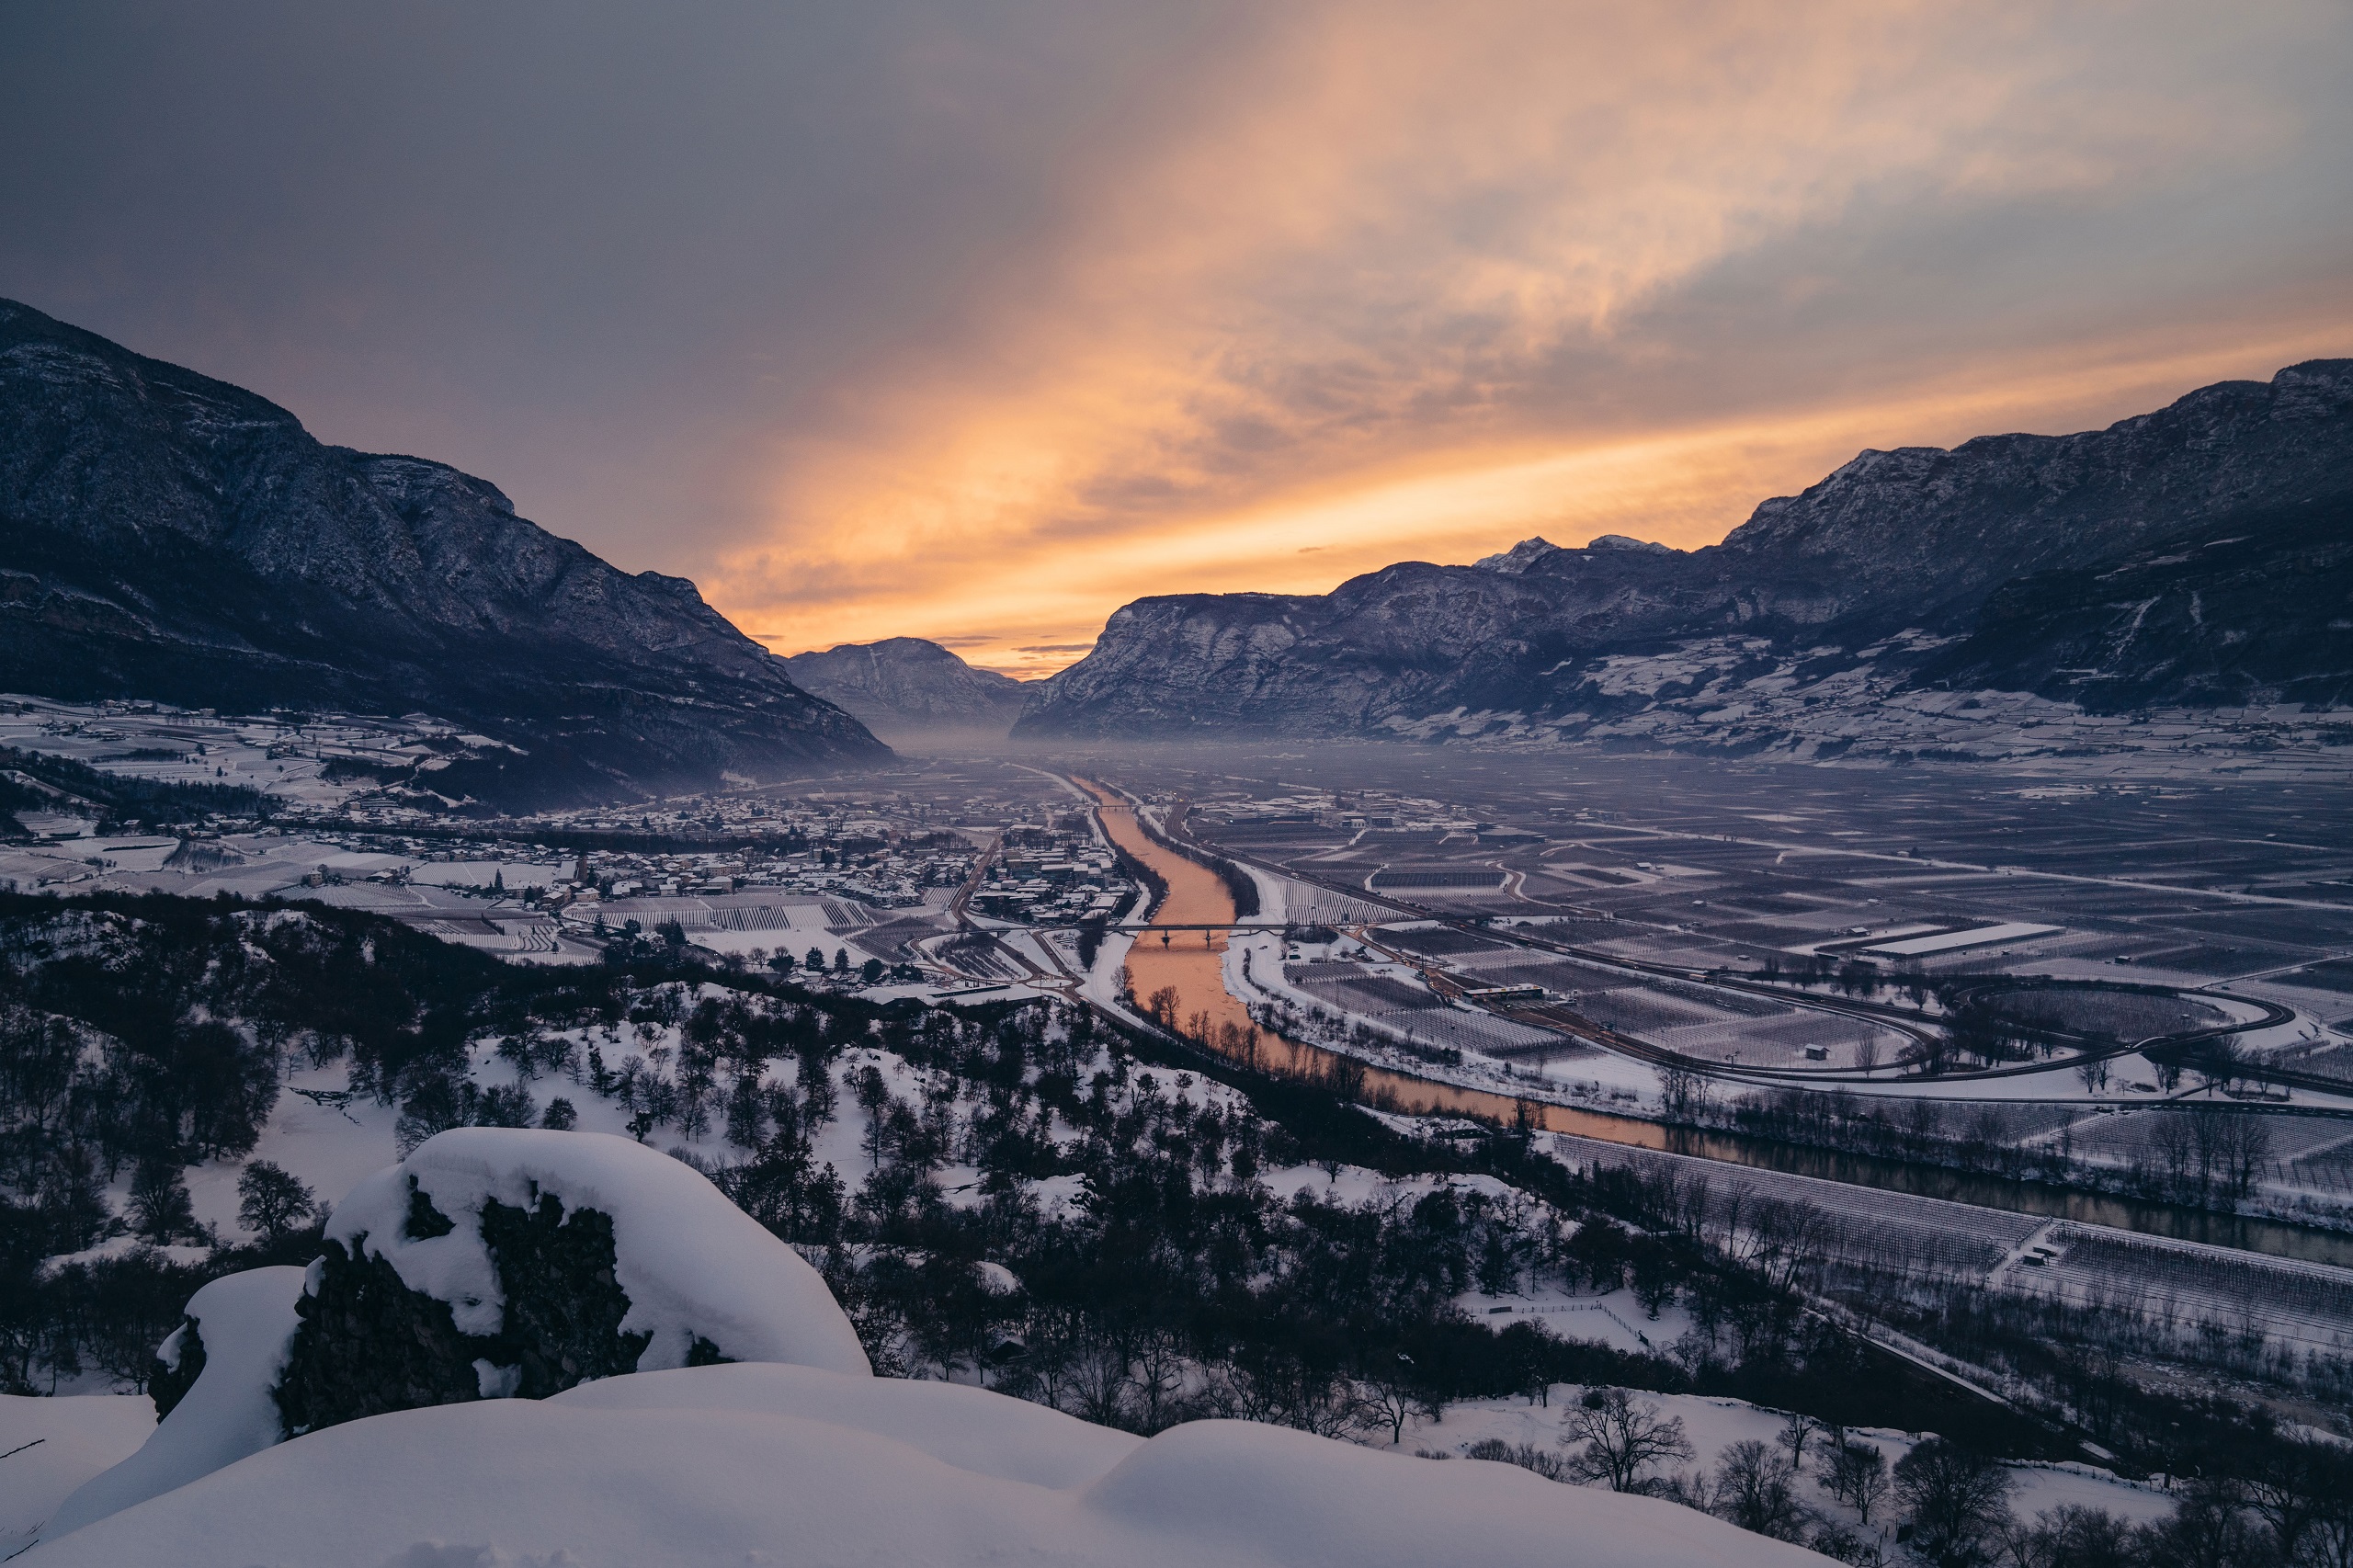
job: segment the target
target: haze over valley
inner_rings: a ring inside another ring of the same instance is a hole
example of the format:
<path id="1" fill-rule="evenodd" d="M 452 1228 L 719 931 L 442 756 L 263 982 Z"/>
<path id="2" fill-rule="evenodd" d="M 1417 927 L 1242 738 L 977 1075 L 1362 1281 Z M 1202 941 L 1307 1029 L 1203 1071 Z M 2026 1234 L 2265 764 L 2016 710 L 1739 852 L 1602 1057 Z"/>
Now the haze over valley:
<path id="1" fill-rule="evenodd" d="M 1546 1561 L 1612 1568 L 2347 1568 L 2353 1563 L 2353 359 L 2341 14 L 2281 2 L 2241 13 L 1820 15 L 1362 6 L 493 12 L 17 8 L 0 256 L 0 1557 L 58 1564 L 1344 1563 Z"/>

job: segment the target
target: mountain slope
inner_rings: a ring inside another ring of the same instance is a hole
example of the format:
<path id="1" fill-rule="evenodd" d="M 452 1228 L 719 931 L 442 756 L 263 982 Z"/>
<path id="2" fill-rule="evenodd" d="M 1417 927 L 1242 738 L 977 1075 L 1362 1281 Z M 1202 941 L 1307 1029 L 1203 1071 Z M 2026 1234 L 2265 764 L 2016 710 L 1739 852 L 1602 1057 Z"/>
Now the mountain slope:
<path id="1" fill-rule="evenodd" d="M 2070 697 L 2098 712 L 2164 703 L 2224 707 L 2275 702 L 2329 707 L 2353 705 L 2353 501 L 2337 497 L 2229 515 L 2189 532 L 2086 567 L 2053 569 L 2010 580 L 1990 596 L 1970 637 L 1941 652 L 1920 671 L 1920 681 Z"/>
<path id="2" fill-rule="evenodd" d="M 1686 553 L 1613 537 L 1566 551 L 1535 539 L 1470 567 L 1401 562 L 1319 596 L 1205 595 L 1145 598 L 1115 612 L 1091 655 L 1033 690 L 1017 733 L 1134 734 L 1189 730 L 1338 734 L 1397 730 L 1452 710 L 1549 718 L 1590 711 L 1603 665 L 1688 640 L 1741 639 L 1743 651 L 1715 678 L 1800 652 L 1875 657 L 1884 672 L 1910 673 L 1955 639 L 1976 649 L 1935 679 L 1962 674 L 2089 705 L 2345 699 L 2347 569 L 2330 551 L 2353 493 L 2353 359 L 2291 366 L 2268 383 L 2225 382 L 2095 433 L 1982 437 L 1957 448 L 1868 451 L 1798 496 L 1768 500 L 1720 545 Z M 2124 647 L 2129 671 L 2083 664 L 2090 632 L 2060 612 L 2067 575 L 2187 551 L 2166 579 L 2206 652 L 2195 659 L 2147 658 Z M 2223 539 L 2245 543 L 2219 554 L 2203 548 Z M 2284 616 L 2302 631 L 2266 631 Z"/>
<path id="3" fill-rule="evenodd" d="M 1023 683 L 993 671 L 976 668 L 942 645 L 922 639 L 899 637 L 867 644 L 844 644 L 794 655 L 784 662 L 792 677 L 803 688 L 840 707 L 884 735 L 966 731 L 1002 736 L 1021 711 L 1025 692 Z"/>
<path id="4" fill-rule="evenodd" d="M 0 301 L 0 687 L 66 699 L 135 697 L 242 711 L 284 705 L 399 713 L 416 709 L 466 723 L 507 746 L 439 774 L 438 787 L 516 801 L 707 786 L 726 770 L 759 774 L 888 754 L 857 721 L 798 688 L 779 661 L 705 605 L 690 582 L 653 573 L 630 575 L 520 517 L 495 486 L 436 462 L 324 446 L 288 412 L 248 392 L 131 352 L 14 302 Z"/>

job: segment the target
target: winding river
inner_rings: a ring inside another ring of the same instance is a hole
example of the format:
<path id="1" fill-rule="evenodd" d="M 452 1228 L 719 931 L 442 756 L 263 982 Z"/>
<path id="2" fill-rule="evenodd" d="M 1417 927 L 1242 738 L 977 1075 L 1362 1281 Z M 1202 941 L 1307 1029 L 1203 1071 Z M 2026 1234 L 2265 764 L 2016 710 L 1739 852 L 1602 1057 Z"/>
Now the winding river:
<path id="1" fill-rule="evenodd" d="M 1322 1079 L 1361 1074 L 1360 1097 L 1406 1114 L 1457 1114 L 1511 1123 L 1525 1102 L 1540 1129 L 1601 1141 L 1972 1205 L 2148 1233 L 2353 1268 L 2353 1236 L 2313 1228 L 1809 1147 L 1738 1134 L 1682 1128 L 1445 1084 L 1357 1061 L 1324 1047 L 1275 1035 L 1258 1027 L 1223 983 L 1224 929 L 1143 933 L 1131 949 L 1128 964 L 1135 996 L 1145 1003 L 1164 989 L 1174 992 L 1174 1011 L 1188 1033 L 1215 1042 L 1228 1024 L 1241 1036 L 1256 1035 L 1256 1065 L 1268 1071 Z M 1112 841 L 1165 878 L 1168 890 L 1152 918 L 1171 926 L 1228 926 L 1238 918 L 1233 900 L 1214 872 L 1156 842 L 1137 822 L 1131 803 L 1108 788 L 1081 778 Z"/>

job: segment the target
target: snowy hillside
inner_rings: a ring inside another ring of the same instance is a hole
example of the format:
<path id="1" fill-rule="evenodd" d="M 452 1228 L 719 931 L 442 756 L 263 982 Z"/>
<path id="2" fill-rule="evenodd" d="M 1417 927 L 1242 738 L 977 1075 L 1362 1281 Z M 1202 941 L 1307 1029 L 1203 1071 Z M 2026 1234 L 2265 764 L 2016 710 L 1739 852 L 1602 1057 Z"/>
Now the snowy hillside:
<path id="1" fill-rule="evenodd" d="M 1557 1486 L 1503 1464 L 1432 1464 L 1278 1428 L 1233 1422 L 1193 1423 L 1144 1441 L 988 1392 L 942 1384 L 854 1380 L 796 1367 L 730 1366 L 630 1376 L 543 1402 L 506 1401 L 383 1415 L 298 1439 L 37 1550 L 26 1568 L 165 1562 L 237 1568 L 258 1562 L 356 1568 L 399 1564 L 570 1563 L 587 1568 L 764 1562 L 953 1564 L 1031 1561 L 1131 1566 L 1257 1562 L 1407 1568 L 1436 1562 L 1542 1562 L 1597 1568 L 1773 1568 L 1824 1560 L 1661 1501 Z"/>
<path id="2" fill-rule="evenodd" d="M 28 1563 L 218 1564 L 538 1562 L 596 1564 L 801 1562 L 981 1563 L 1018 1556 L 1101 1563 L 1287 1562 L 1372 1565 L 1533 1557 L 1626 1567 L 1806 1562 L 1811 1554 L 1654 1499 L 1558 1486 L 1506 1465 L 1438 1465 L 1279 1427 L 1228 1420 L 1180 1424 L 1148 1440 L 978 1388 L 871 1378 L 849 1323 L 808 1268 L 685 1165 L 606 1135 L 466 1128 L 439 1135 L 339 1205 L 326 1266 L 233 1275 L 200 1291 L 164 1358 L 176 1375 L 195 1374 L 145 1446 L 66 1498 Z M 427 1408 L 386 1409 L 277 1441 L 270 1409 L 318 1408 L 318 1341 L 343 1341 L 342 1365 L 394 1366 L 413 1358 L 413 1335 L 382 1308 L 404 1291 L 481 1337 L 506 1336 L 525 1366 L 472 1365 L 479 1383 Z M 676 1363 L 714 1332 L 713 1364 L 579 1381 L 544 1400 L 510 1398 L 530 1360 L 574 1341 L 597 1284 L 619 1284 L 645 1359 Z M 555 1203 L 610 1261 L 581 1283 L 515 1275 L 494 1243 L 503 1198 L 518 1210 Z M 332 1301 L 336 1257 L 383 1262 L 376 1301 Z"/>
<path id="3" fill-rule="evenodd" d="M 804 991 L 766 974 L 660 956 L 570 969 L 505 965 L 369 915 L 155 899 L 106 905 L 21 900 L 0 931 L 17 994 L 0 1006 L 9 1127 L 0 1286 L 0 1442 L 3 1551 L 50 1521 L 40 1561 L 203 1561 L 163 1542 L 221 1541 L 222 1562 L 745 1561 L 746 1540 L 846 1540 L 855 1517 L 911 1561 L 933 1550 L 914 1496 L 964 1498 L 979 1541 L 1080 1560 L 1180 1561 L 1214 1540 L 1179 1517 L 1159 1559 L 1134 1544 L 1149 1509 L 1114 1483 L 1142 1467 L 1155 1507 L 1234 1489 L 1199 1476 L 1296 1452 L 1288 1517 L 1388 1517 L 1353 1497 L 1368 1489 L 1485 1549 L 1519 1551 L 1518 1528 L 1580 1540 L 1606 1518 L 1696 1563 L 1715 1558 L 1708 1514 L 1802 1543 L 1892 1551 L 1897 1515 L 1841 1501 L 1822 1445 L 1780 1477 L 1748 1450 L 1794 1409 L 1876 1446 L 1884 1481 L 1928 1426 L 1986 1455 L 2063 1460 L 2084 1450 L 2034 1414 L 1975 1399 L 1806 1312 L 1804 1296 L 1691 1223 L 1688 1197 L 1479 1125 L 1366 1112 L 1326 1087 L 1175 1055 L 1102 1012 L 1044 1001 L 938 1006 Z M 1556 1483 L 1586 1476 L 1578 1390 L 1643 1390 L 1689 1424 L 1692 1451 L 1635 1478 L 1683 1514 Z M 2101 1477 L 2018 1489 L 2018 1513 L 2088 1496 L 2109 1515 L 2143 1519 L 2170 1502 Z M 2136 1473 L 2165 1467 L 2138 1430 L 2182 1407 L 2147 1403 L 2094 1417 Z M 837 1453 L 869 1454 L 864 1478 L 798 1491 Z M 635 1551 L 651 1531 L 686 1555 L 602 1558 L 574 1539 Z M 1534 1512 L 1469 1526 L 1495 1485 Z M 1314 1561 L 1302 1534 L 1271 1531 L 1267 1561 Z M 953 1453 L 927 1446 L 953 1412 L 979 1411 Z M 366 1519 L 378 1533 L 325 1548 L 326 1519 Z M 1060 1469 L 1009 1471 L 1042 1432 Z M 1237 1419 L 1293 1434 L 1233 1436 Z"/>

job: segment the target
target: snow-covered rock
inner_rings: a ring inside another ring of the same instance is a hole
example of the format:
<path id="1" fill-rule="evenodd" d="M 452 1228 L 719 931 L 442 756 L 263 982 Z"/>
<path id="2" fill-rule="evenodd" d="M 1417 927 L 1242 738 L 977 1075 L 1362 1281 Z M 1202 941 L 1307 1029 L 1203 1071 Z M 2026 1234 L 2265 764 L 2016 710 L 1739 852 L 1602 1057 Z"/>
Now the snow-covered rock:
<path id="1" fill-rule="evenodd" d="M 544 1402 L 504 1401 L 411 1411 L 350 1423 L 293 1440 L 33 1551 L 26 1568 L 161 1563 L 208 1568 L 297 1562 L 309 1568 L 565 1563 L 573 1568 L 745 1563 L 948 1565 L 1023 1562 L 1150 1568 L 1246 1563 L 1414 1568 L 1432 1562 L 1540 1562 L 1581 1568 L 1793 1568 L 1824 1560 L 1661 1501 L 1554 1483 L 1503 1463 L 1427 1461 L 1246 1422 L 1196 1422 L 1144 1441 L 1013 1399 L 961 1386 L 847 1376 L 803 1367 L 737 1365 L 632 1375 L 585 1385 Z"/>
<path id="2" fill-rule="evenodd" d="M 283 1431 L 272 1395 L 298 1324 L 294 1306 L 303 1286 L 302 1269 L 272 1267 L 229 1276 L 204 1285 L 184 1309 L 195 1330 L 185 1325 L 167 1339 L 160 1353 L 166 1367 L 176 1367 L 201 1344 L 202 1369 L 184 1395 L 136 1451 L 74 1491 L 46 1525 L 43 1537 L 51 1540 L 222 1468 L 279 1441 Z"/>
<path id="3" fill-rule="evenodd" d="M 350 1256 L 384 1258 L 410 1288 L 450 1304 L 457 1328 L 469 1335 L 491 1335 L 502 1328 L 505 1305 L 498 1268 L 482 1231 L 487 1204 L 529 1210 L 551 1195 L 570 1217 L 589 1210 L 610 1217 L 616 1280 L 630 1304 L 620 1330 L 651 1335 L 633 1369 L 643 1371 L 686 1365 L 699 1337 L 729 1360 L 791 1362 L 863 1376 L 870 1369 L 854 1330 L 813 1267 L 732 1203 L 694 1168 L 626 1138 L 606 1134 L 469 1127 L 448 1131 L 421 1144 L 405 1161 L 362 1182 L 336 1208 L 326 1236 Z M 414 1192 L 454 1227 L 441 1235 L 415 1236 L 408 1229 Z"/>
<path id="4" fill-rule="evenodd" d="M 1146 1439 L 979 1388 L 873 1377 L 851 1326 L 817 1274 L 686 1165 L 609 1135 L 476 1129 L 448 1131 L 358 1187 L 336 1210 L 322 1264 L 236 1275 L 205 1287 L 163 1358 L 188 1386 L 144 1446 L 68 1498 L 26 1563 L 240 1568 L 257 1562 L 349 1568 L 792 1563 L 1325 1564 L 1369 1568 L 1455 1561 L 1537 1561 L 1621 1568 L 1774 1568 L 1822 1560 L 1663 1502 L 1559 1484 L 1511 1466 L 1405 1458 L 1287 1429 L 1230 1421 L 1194 1422 Z M 533 1399 L 494 1397 L 523 1388 L 525 1368 L 490 1364 L 414 1404 L 311 1426 L 294 1419 L 308 1340 L 340 1335 L 337 1366 L 414 1373 L 421 1342 L 404 1333 L 438 1323 L 443 1334 L 537 1355 L 529 1342 L 626 1327 L 637 1365 Z M 371 1316 L 334 1284 L 338 1270 L 419 1316 Z M 527 1242 L 549 1270 L 518 1277 Z"/>
<path id="5" fill-rule="evenodd" d="M 796 1363 L 861 1380 L 871 1374 L 855 1331 L 815 1271 L 688 1165 L 623 1138 L 602 1134 L 464 1127 L 426 1141 L 404 1162 L 364 1180 L 335 1211 L 327 1255 L 306 1269 L 270 1267 L 213 1280 L 189 1301 L 186 1325 L 160 1348 L 167 1369 L 201 1357 L 193 1382 L 140 1449 L 74 1491 L 42 1531 L 51 1540 L 282 1442 L 289 1432 L 393 1410 L 552 1392 L 601 1374 L 682 1367 L 691 1359 Z M 531 1300 L 510 1301 L 514 1258 L 500 1258 L 484 1221 L 501 1211 L 546 1233 L 575 1227 L 596 1245 L 569 1270 L 536 1270 L 519 1281 Z M 594 1363 L 579 1344 L 597 1335 L 631 1358 L 620 1365 Z"/>

